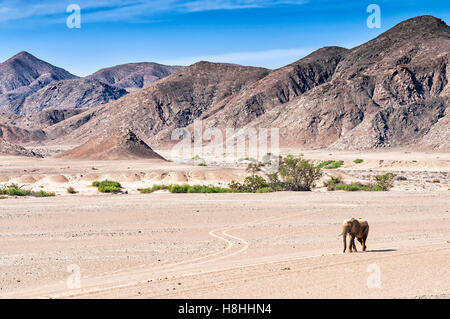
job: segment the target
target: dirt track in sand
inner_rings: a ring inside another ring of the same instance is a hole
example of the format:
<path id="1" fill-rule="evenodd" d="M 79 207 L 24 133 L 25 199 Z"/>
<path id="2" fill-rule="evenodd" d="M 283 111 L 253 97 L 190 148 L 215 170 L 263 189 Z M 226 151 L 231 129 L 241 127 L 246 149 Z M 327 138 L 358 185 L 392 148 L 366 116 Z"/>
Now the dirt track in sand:
<path id="1" fill-rule="evenodd" d="M 106 196 L 98 195 L 80 195 L 38 199 L 34 198 L 0 200 L 0 297 L 83 298 L 182 298 L 315 298 L 444 297 L 450 295 L 450 196 L 448 191 L 434 192 L 323 193 L 229 194 L 162 194 Z M 342 220 L 351 216 L 367 218 L 371 226 L 366 253 L 342 254 L 342 239 L 338 237 Z M 68 289 L 66 283 L 68 277 L 67 266 L 77 264 L 81 271 L 81 289 Z M 379 288 L 368 288 L 367 282 L 375 268 L 380 270 Z"/>

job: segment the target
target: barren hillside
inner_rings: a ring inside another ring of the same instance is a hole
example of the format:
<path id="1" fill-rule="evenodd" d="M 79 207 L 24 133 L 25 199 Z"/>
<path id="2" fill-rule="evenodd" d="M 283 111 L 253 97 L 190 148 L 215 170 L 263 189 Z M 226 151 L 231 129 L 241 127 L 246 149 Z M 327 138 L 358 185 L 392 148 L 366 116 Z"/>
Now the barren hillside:
<path id="1" fill-rule="evenodd" d="M 19 111 L 25 97 L 45 86 L 51 82 L 56 80 L 73 79 L 77 77 L 61 68 L 56 67 L 35 57 L 27 52 L 21 52 L 4 62 L 0 64 L 0 112 L 15 113 Z"/>
<path id="2" fill-rule="evenodd" d="M 226 64 L 205 62 L 199 62 L 148 86 L 138 91 L 129 94 L 118 100 L 90 110 L 61 122 L 49 128 L 47 132 L 50 138 L 62 143 L 69 140 L 85 141 L 94 135 L 98 135 L 107 127 L 125 127 L 130 129 L 146 138 L 152 137 L 163 130 L 170 130 L 188 125 L 215 104 L 225 99 L 229 99 L 235 94 L 250 84 L 264 77 L 269 73 L 267 69 Z"/>
<path id="3" fill-rule="evenodd" d="M 86 77 L 88 79 L 98 80 L 98 81 L 129 91 L 133 91 L 165 77 L 184 68 L 180 66 L 171 66 L 148 62 L 143 63 L 134 63 L 124 64 L 102 69 Z"/>
<path id="4" fill-rule="evenodd" d="M 71 150 L 55 156 L 56 158 L 71 159 L 94 160 L 113 160 L 136 159 L 155 159 L 164 160 L 164 158 L 155 152 L 144 142 L 140 139 L 131 131 L 127 129 L 111 129 L 106 131 L 101 135 L 92 139 L 85 143 Z"/>
<path id="5" fill-rule="evenodd" d="M 386 147 L 419 149 L 449 150 L 450 122 L 449 116 L 450 87 L 449 83 L 450 65 L 450 28 L 443 21 L 431 16 L 421 16 L 402 22 L 371 41 L 349 50 L 337 47 L 325 47 L 291 64 L 276 70 L 219 63 L 199 62 L 145 86 L 159 76 L 164 76 L 178 69 L 154 64 L 129 64 L 101 70 L 90 77 L 110 84 L 101 84 L 84 79 L 67 80 L 47 86 L 25 99 L 25 110 L 34 110 L 33 119 L 15 118 L 14 122 L 3 122 L 3 134 L 7 140 L 16 142 L 41 141 L 64 144 L 82 143 L 103 133 L 106 128 L 129 128 L 153 146 L 161 147 L 170 145 L 170 137 L 174 129 L 191 126 L 195 119 L 203 119 L 205 127 L 226 128 L 254 127 L 259 128 L 280 128 L 282 146 L 295 146 L 307 148 L 359 149 L 373 149 Z M 123 97 L 118 86 L 135 91 Z M 69 111 L 77 107 L 90 109 L 80 112 Z M 79 88 L 73 84 L 80 82 Z"/>

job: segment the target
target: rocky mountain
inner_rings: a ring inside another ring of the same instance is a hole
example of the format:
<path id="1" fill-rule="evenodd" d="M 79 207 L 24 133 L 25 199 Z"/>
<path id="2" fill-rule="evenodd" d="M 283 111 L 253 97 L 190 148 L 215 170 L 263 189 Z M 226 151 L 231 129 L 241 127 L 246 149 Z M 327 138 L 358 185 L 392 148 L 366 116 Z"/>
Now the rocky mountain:
<path id="1" fill-rule="evenodd" d="M 20 112 L 26 114 L 37 113 L 45 109 L 70 109 L 87 108 L 109 102 L 109 101 L 118 99 L 127 93 L 125 89 L 120 89 L 98 81 L 83 78 L 81 79 L 75 79 L 55 81 L 27 97 L 25 99 L 21 106 Z"/>
<path id="2" fill-rule="evenodd" d="M 145 63 L 134 63 L 124 64 L 102 69 L 86 77 L 89 79 L 97 80 L 115 87 L 132 91 L 143 87 L 153 82 L 168 76 L 173 73 L 180 71 L 184 67 L 178 66 L 171 66 L 147 62 Z"/>
<path id="3" fill-rule="evenodd" d="M 448 116 L 449 96 L 450 28 L 442 21 L 430 16 L 424 16 L 405 21 L 373 40 L 351 50 L 339 64 L 331 80 L 325 84 L 314 89 L 282 109 L 269 112 L 250 125 L 256 126 L 269 122 L 271 126 L 281 127 L 283 139 L 288 144 L 298 144 L 313 147 L 330 147 L 340 149 L 370 149 L 380 147 L 418 147 L 424 140 L 428 132 L 444 117 Z M 441 139 L 448 128 L 441 128 Z"/>
<path id="4" fill-rule="evenodd" d="M 22 144 L 26 143 L 41 144 L 47 137 L 45 133 L 42 129 L 48 127 L 64 120 L 70 117 L 81 113 L 87 109 L 46 109 L 39 112 L 26 115 L 18 114 L 6 114 L 0 115 L 0 137 L 9 142 Z"/>
<path id="5" fill-rule="evenodd" d="M 325 47 L 314 52 L 306 57 L 286 66 L 273 71 L 265 77 L 258 81 L 250 85 L 235 95 L 230 99 L 222 101 L 201 116 L 201 119 L 207 121 L 209 127 L 242 127 L 266 112 L 274 108 L 291 101 L 313 88 L 329 81 L 333 75 L 338 64 L 348 52 L 348 49 L 337 47 Z"/>
<path id="6" fill-rule="evenodd" d="M 73 79 L 77 77 L 63 69 L 54 66 L 37 58 L 26 52 L 21 52 L 4 62 L 0 64 L 0 112 L 14 113 L 18 112 L 18 110 L 25 97 L 56 80 Z"/>
<path id="7" fill-rule="evenodd" d="M 37 142 L 42 143 L 47 137 L 44 131 L 39 129 L 29 129 L 21 127 L 16 125 L 6 124 L 0 124 L 0 138 L 8 142 L 12 143 L 23 144 L 33 142 Z"/>
<path id="8" fill-rule="evenodd" d="M 164 160 L 164 158 L 155 152 L 144 142 L 131 131 L 127 129 L 117 128 L 106 130 L 104 133 L 73 149 L 55 156 L 56 158 L 88 160 L 112 160 L 147 159 L 153 159 Z"/>
<path id="9" fill-rule="evenodd" d="M 302 146 L 306 148 L 328 147 L 338 149 L 370 149 L 382 147 L 432 148 L 442 150 L 450 150 L 448 140 L 450 128 L 449 123 L 450 29 L 442 20 L 429 16 L 421 16 L 403 22 L 371 41 L 348 51 L 329 52 L 338 63 L 332 62 L 335 68 L 325 81 L 291 100 L 276 107 L 265 107 L 257 108 L 259 115 L 251 116 L 251 110 L 245 108 L 246 104 L 228 104 L 211 117 L 205 117 L 207 126 L 235 127 L 237 117 L 241 127 L 280 127 L 280 141 L 283 146 Z M 275 100 L 266 98 L 257 104 L 262 105 Z M 264 79 L 253 85 L 258 86 Z M 313 55 L 319 55 L 320 50 Z"/>
<path id="10" fill-rule="evenodd" d="M 170 131 L 176 128 L 187 126 L 211 107 L 217 103 L 231 97 L 250 84 L 266 76 L 270 71 L 263 68 L 247 67 L 230 64 L 203 62 L 199 62 L 154 83 L 140 90 L 129 94 L 118 100 L 89 110 L 59 123 L 46 130 L 49 137 L 63 143 L 67 139 L 85 141 L 94 135 L 99 135 L 105 127 L 125 127 L 130 129 L 146 138 L 153 137 L 163 131 Z"/>
<path id="11" fill-rule="evenodd" d="M 168 66 L 155 63 L 130 63 L 100 70 L 85 78 L 79 78 L 62 69 L 45 62 L 26 52 L 21 52 L 0 65 L 0 113 L 11 114 L 17 114 L 22 113 L 27 115 L 39 112 L 45 109 L 60 109 L 87 108 L 103 104 L 121 97 L 131 91 L 138 89 L 182 69 L 180 66 Z"/>
<path id="12" fill-rule="evenodd" d="M 0 155 L 18 156 L 37 157 L 42 157 L 41 155 L 34 152 L 30 150 L 28 150 L 21 146 L 10 143 L 2 139 L 0 139 Z"/>
<path id="13" fill-rule="evenodd" d="M 105 128 L 129 128 L 151 145 L 159 147 L 170 144 L 170 135 L 175 128 L 186 127 L 191 130 L 194 119 L 203 119 L 203 126 L 221 128 L 279 128 L 281 146 L 298 146 L 306 148 L 371 149 L 386 147 L 421 149 L 449 150 L 450 124 L 450 27 L 443 21 L 431 16 L 421 16 L 404 21 L 371 41 L 349 50 L 337 47 L 323 48 L 289 65 L 273 71 L 267 69 L 220 63 L 199 62 L 115 100 L 99 106 L 94 106 L 83 112 L 67 117 L 62 113 L 51 126 L 41 129 L 48 143 L 85 142 L 93 137 L 103 134 Z M 22 133 L 41 134 L 37 127 Z M 119 84 L 124 78 L 110 80 Z"/>

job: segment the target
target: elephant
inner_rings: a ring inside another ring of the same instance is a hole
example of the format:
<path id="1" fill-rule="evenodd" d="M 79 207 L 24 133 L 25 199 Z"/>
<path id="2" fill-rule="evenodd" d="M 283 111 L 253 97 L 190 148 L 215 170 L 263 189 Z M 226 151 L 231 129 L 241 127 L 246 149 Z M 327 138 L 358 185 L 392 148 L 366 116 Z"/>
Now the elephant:
<path id="1" fill-rule="evenodd" d="M 366 251 L 367 247 L 366 242 L 368 236 L 369 230 L 369 225 L 366 220 L 360 219 L 350 218 L 352 219 L 344 220 L 343 225 L 342 234 L 343 238 L 344 248 L 343 252 L 345 253 L 347 248 L 347 242 L 346 238 L 348 233 L 350 237 L 349 251 L 350 253 L 354 251 L 357 252 L 355 241 L 355 236 L 362 246 L 362 251 Z"/>

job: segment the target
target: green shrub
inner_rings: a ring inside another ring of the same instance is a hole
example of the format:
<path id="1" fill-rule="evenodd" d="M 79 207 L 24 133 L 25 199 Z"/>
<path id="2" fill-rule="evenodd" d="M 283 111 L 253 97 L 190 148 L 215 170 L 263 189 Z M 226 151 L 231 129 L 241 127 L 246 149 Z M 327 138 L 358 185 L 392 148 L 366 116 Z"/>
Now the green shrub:
<path id="1" fill-rule="evenodd" d="M 391 173 L 381 175 L 377 175 L 374 177 L 376 184 L 370 183 L 371 184 L 354 183 L 348 184 L 343 182 L 338 178 L 332 178 L 328 181 L 324 183 L 324 187 L 325 185 L 329 191 L 341 190 L 344 191 L 388 191 L 393 186 L 393 182 L 395 175 Z"/>
<path id="2" fill-rule="evenodd" d="M 151 188 L 139 189 L 140 193 L 144 194 L 151 193 L 158 190 L 168 190 L 172 193 L 223 193 L 230 192 L 230 190 L 226 188 L 217 187 L 213 186 L 195 185 L 192 186 L 185 184 L 181 185 L 155 185 Z"/>
<path id="3" fill-rule="evenodd" d="M 66 189 L 67 193 L 72 194 L 73 194 L 77 193 L 73 187 L 71 186 Z"/>
<path id="4" fill-rule="evenodd" d="M 440 179 L 436 178 L 431 181 L 434 183 L 440 183 Z"/>
<path id="5" fill-rule="evenodd" d="M 319 179 L 322 175 L 321 166 L 315 166 L 307 160 L 303 159 L 302 155 L 297 156 L 289 155 L 282 159 L 279 168 L 279 173 L 285 184 L 284 185 L 285 190 L 298 191 L 310 191 L 314 186 L 314 182 Z"/>
<path id="6" fill-rule="evenodd" d="M 347 184 L 341 183 L 334 186 L 334 190 L 352 191 L 358 191 L 362 190 L 362 187 L 358 185 L 354 184 Z"/>
<path id="7" fill-rule="evenodd" d="M 342 183 L 341 179 L 337 177 L 335 178 L 332 177 L 330 180 L 325 182 L 324 185 L 329 191 L 335 190 L 335 186 Z"/>
<path id="8" fill-rule="evenodd" d="M 36 197 L 51 197 L 55 196 L 55 193 L 53 192 L 48 192 L 41 190 L 36 192 L 31 192 L 31 196 Z"/>
<path id="9" fill-rule="evenodd" d="M 144 194 L 149 193 L 151 193 L 155 191 L 162 190 L 169 190 L 170 186 L 171 185 L 154 185 L 150 188 L 139 189 L 140 193 Z"/>
<path id="10" fill-rule="evenodd" d="M 304 159 L 302 155 L 289 155 L 284 158 L 280 156 L 275 156 L 268 154 L 264 157 L 262 162 L 253 162 L 248 164 L 247 171 L 252 174 L 246 177 L 243 183 L 233 181 L 228 185 L 232 192 L 270 192 L 287 190 L 288 191 L 310 191 L 314 186 L 314 182 L 322 176 L 321 168 Z M 266 176 L 267 180 L 255 173 L 263 171 Z M 273 167 L 276 163 L 276 168 Z"/>
<path id="11" fill-rule="evenodd" d="M 92 186 L 97 187 L 99 187 L 104 186 L 102 187 L 108 186 L 121 188 L 121 184 L 119 182 L 113 181 L 105 180 L 103 181 L 94 181 L 92 184 Z"/>
<path id="12" fill-rule="evenodd" d="M 227 188 L 218 187 L 214 186 L 195 185 L 193 186 L 189 186 L 188 191 L 188 193 L 227 193 L 231 191 Z"/>
<path id="13" fill-rule="evenodd" d="M 362 159 L 356 159 L 353 161 L 355 164 L 359 164 L 364 162 L 364 160 Z"/>
<path id="14" fill-rule="evenodd" d="M 263 163 L 257 162 L 252 162 L 250 163 L 249 163 L 246 169 L 246 171 L 250 173 L 251 175 L 255 175 L 257 173 L 261 171 L 261 169 L 264 165 Z"/>
<path id="15" fill-rule="evenodd" d="M 229 183 L 229 185 L 228 186 L 232 193 L 233 192 L 244 192 L 244 188 L 243 184 L 240 183 L 233 180 Z"/>
<path id="16" fill-rule="evenodd" d="M 343 182 L 336 184 L 332 187 L 328 188 L 328 190 L 337 191 L 341 190 L 344 191 L 382 191 L 381 187 L 371 184 L 351 183 L 351 184 L 342 183 Z"/>
<path id="17" fill-rule="evenodd" d="M 173 193 L 187 193 L 189 188 L 189 185 L 185 184 L 186 185 L 172 185 L 169 189 L 170 192 Z"/>
<path id="18" fill-rule="evenodd" d="M 46 192 L 42 190 L 37 192 L 24 189 L 20 188 L 17 184 L 12 184 L 2 189 L 0 189 L 0 195 L 17 196 L 27 196 L 40 197 L 44 197 L 55 196 L 55 193 L 51 192 Z"/>
<path id="19" fill-rule="evenodd" d="M 92 186 L 97 187 L 99 192 L 106 193 L 118 193 L 122 191 L 122 187 L 120 183 L 115 181 L 103 180 L 105 181 L 94 181 L 92 184 Z"/>
<path id="20" fill-rule="evenodd" d="M 376 185 L 380 187 L 383 191 L 387 191 L 391 189 L 392 188 L 394 183 L 394 179 L 396 176 L 395 174 L 391 173 L 385 173 L 387 174 L 378 175 L 374 176 L 375 181 Z"/>
<path id="21" fill-rule="evenodd" d="M 329 160 L 327 161 L 322 162 L 316 166 L 320 168 L 331 169 L 335 169 L 339 168 L 344 165 L 344 161 L 340 160 L 340 161 Z"/>
<path id="22" fill-rule="evenodd" d="M 207 166 L 207 164 L 202 162 L 203 163 L 200 163 L 196 166 L 203 166 L 203 167 Z"/>
<path id="23" fill-rule="evenodd" d="M 244 183 L 245 187 L 246 188 L 251 192 L 255 192 L 259 189 L 270 187 L 266 181 L 263 177 L 256 175 L 251 175 L 253 176 L 248 176 L 244 179 Z"/>
<path id="24" fill-rule="evenodd" d="M 23 189 L 12 187 L 10 187 L 6 189 L 5 195 L 14 196 L 27 196 L 31 195 L 31 191 Z"/>
<path id="25" fill-rule="evenodd" d="M 0 189 L 0 195 L 17 196 L 27 196 L 31 195 L 31 192 L 32 191 L 23 189 L 16 184 L 6 185 L 4 189 Z"/>
<path id="26" fill-rule="evenodd" d="M 254 193 L 261 189 L 266 189 L 270 188 L 269 184 L 268 183 L 263 177 L 256 175 L 250 175 L 245 178 L 243 184 L 233 181 L 229 184 L 229 189 L 233 192 L 241 192 Z"/>
<path id="27" fill-rule="evenodd" d="M 276 172 L 274 173 L 267 174 L 269 187 L 273 190 L 271 191 L 282 191 L 284 188 L 285 190 L 285 183 L 279 180 L 278 172 Z"/>
<path id="28" fill-rule="evenodd" d="M 98 189 L 99 192 L 106 193 L 118 193 L 122 191 L 120 187 L 110 186 L 99 186 Z"/>
<path id="29" fill-rule="evenodd" d="M 265 188 L 260 188 L 255 191 L 255 193 L 267 193 L 274 192 L 274 190 L 270 187 L 263 187 Z"/>

